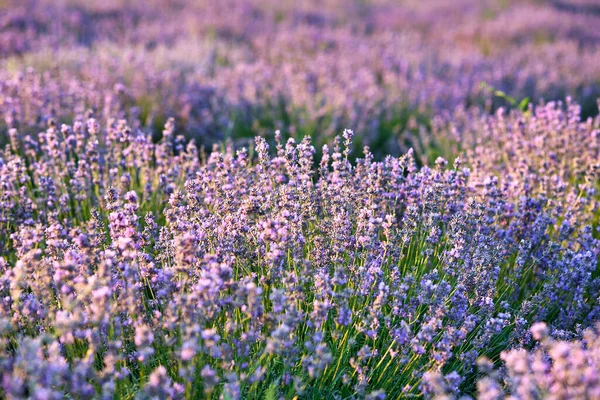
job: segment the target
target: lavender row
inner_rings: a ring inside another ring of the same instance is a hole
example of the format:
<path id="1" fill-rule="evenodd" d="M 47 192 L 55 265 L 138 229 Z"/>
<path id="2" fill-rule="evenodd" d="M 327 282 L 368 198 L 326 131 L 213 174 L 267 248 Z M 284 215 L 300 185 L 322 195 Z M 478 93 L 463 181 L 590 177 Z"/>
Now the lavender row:
<path id="1" fill-rule="evenodd" d="M 370 145 L 378 159 L 389 153 L 399 155 L 409 147 L 398 138 L 404 132 L 411 132 L 410 117 L 429 130 L 431 118 L 446 110 L 475 105 L 487 108 L 507 104 L 479 85 L 484 82 L 518 99 L 559 99 L 571 94 L 584 108 L 584 116 L 597 113 L 596 99 L 600 94 L 598 39 L 588 27 L 597 24 L 600 17 L 593 13 L 580 13 L 553 5 L 528 4 L 504 6 L 499 2 L 462 1 L 449 8 L 443 3 L 399 5 L 388 1 L 370 3 L 329 1 L 319 5 L 306 1 L 283 5 L 271 1 L 191 2 L 150 3 L 143 7 L 114 2 L 93 6 L 74 1 L 59 5 L 43 1 L 32 1 L 27 6 L 13 7 L 3 16 L 1 36 L 7 58 L 0 72 L 2 99 L 0 106 L 6 128 L 18 128 L 21 132 L 36 133 L 52 118 L 67 124 L 86 117 L 87 109 L 95 109 L 95 117 L 105 124 L 109 118 L 126 119 L 132 125 L 154 130 L 156 137 L 169 116 L 175 117 L 181 132 L 207 146 L 229 137 L 245 142 L 257 134 L 268 135 L 277 128 L 299 139 L 310 134 L 320 147 L 347 126 L 353 127 L 361 143 Z"/>
<path id="2" fill-rule="evenodd" d="M 201 161 L 196 145 L 175 134 L 173 120 L 168 120 L 160 142 L 118 120 L 103 128 L 93 119 L 71 125 L 49 126 L 37 139 L 11 130 L 11 142 L 0 159 L 1 209 L 0 229 L 2 312 L 2 387 L 6 397 L 125 396 L 188 398 L 205 397 L 243 398 L 283 396 L 382 398 L 435 393 L 425 383 L 444 372 L 444 390 L 457 394 L 474 392 L 477 359 L 483 356 L 496 359 L 503 350 L 531 344 L 530 324 L 542 320 L 566 338 L 576 338 L 579 327 L 592 326 L 598 319 L 598 208 L 574 229 L 541 191 L 508 191 L 503 175 L 481 179 L 457 158 L 451 167 L 441 157 L 433 167 L 417 168 L 412 153 L 375 162 L 367 147 L 355 166 L 349 162 L 354 133 L 348 130 L 316 159 L 310 139 L 282 141 L 279 133 L 273 150 L 259 137 L 252 151 L 228 147 Z M 545 133 L 550 137 L 570 134 L 567 123 Z M 597 194 L 583 190 L 578 196 L 588 204 L 597 204 Z M 556 155 L 574 175 L 581 166 L 565 163 L 572 153 Z M 506 122 L 498 117 L 495 127 L 502 130 Z M 582 158 L 588 164 L 598 159 Z"/>

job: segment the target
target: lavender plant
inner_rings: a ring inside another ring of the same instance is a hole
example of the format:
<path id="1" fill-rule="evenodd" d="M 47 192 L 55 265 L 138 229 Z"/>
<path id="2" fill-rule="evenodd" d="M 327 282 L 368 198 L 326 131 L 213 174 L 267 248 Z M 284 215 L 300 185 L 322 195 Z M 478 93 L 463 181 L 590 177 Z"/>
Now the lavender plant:
<path id="1" fill-rule="evenodd" d="M 531 332 L 535 340 L 540 341 L 538 346 L 534 351 L 514 350 L 502 354 L 502 359 L 506 366 L 506 370 L 501 373 L 490 368 L 489 360 L 483 359 L 479 361 L 480 368 L 488 375 L 477 383 L 481 398 L 495 399 L 502 398 L 505 392 L 512 393 L 514 397 L 525 398 L 593 398 L 598 396 L 598 384 L 596 375 L 598 358 L 598 340 L 597 329 L 587 329 L 581 333 L 581 340 L 573 341 L 566 341 L 562 332 L 554 332 L 560 339 L 556 340 L 551 337 L 545 323 L 537 323 L 531 327 Z"/>

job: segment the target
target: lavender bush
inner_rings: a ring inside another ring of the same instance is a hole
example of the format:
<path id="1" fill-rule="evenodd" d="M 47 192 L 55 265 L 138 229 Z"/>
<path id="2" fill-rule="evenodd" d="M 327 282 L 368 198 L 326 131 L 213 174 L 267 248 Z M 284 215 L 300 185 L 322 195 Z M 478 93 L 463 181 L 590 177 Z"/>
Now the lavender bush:
<path id="1" fill-rule="evenodd" d="M 360 1 L 152 1 L 141 4 L 113 0 L 95 4 L 74 0 L 59 3 L 41 0 L 2 4 L 0 19 L 0 238 L 0 396 L 11 399 L 34 398 L 382 399 L 386 398 L 487 399 L 594 398 L 598 396 L 598 328 L 600 320 L 600 119 L 596 115 L 600 88 L 598 34 L 588 27 L 600 21 L 594 2 L 434 1 L 430 2 Z"/>

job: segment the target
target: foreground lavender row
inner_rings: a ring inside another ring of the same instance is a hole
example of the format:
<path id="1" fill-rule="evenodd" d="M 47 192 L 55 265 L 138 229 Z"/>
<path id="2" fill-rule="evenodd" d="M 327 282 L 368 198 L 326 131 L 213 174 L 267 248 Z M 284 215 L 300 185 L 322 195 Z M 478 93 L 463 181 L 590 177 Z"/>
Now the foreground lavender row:
<path id="1" fill-rule="evenodd" d="M 102 128 L 94 118 L 59 127 L 52 124 L 35 139 L 11 129 L 10 142 L 0 158 L 0 363 L 2 394 L 8 398 L 119 397 L 160 398 L 324 398 L 394 398 L 411 395 L 446 398 L 467 395 L 490 399 L 513 393 L 517 398 L 592 398 L 598 395 L 599 342 L 591 330 L 600 316 L 598 265 L 599 119 L 579 122 L 578 105 L 549 105 L 524 112 L 462 121 L 489 126 L 497 141 L 480 140 L 466 156 L 473 171 L 458 158 L 450 165 L 440 157 L 433 167 L 417 168 L 412 153 L 375 162 L 367 147 L 354 165 L 348 162 L 354 133 L 348 130 L 323 149 L 319 161 L 309 139 L 283 142 L 278 132 L 275 149 L 258 137 L 252 151 L 227 147 L 203 159 L 194 144 L 174 135 L 173 120 L 166 124 L 161 141 L 154 145 L 150 136 L 114 120 Z M 545 157 L 538 153 L 541 140 L 552 153 Z M 544 343 L 540 350 L 527 354 L 537 341 Z"/>

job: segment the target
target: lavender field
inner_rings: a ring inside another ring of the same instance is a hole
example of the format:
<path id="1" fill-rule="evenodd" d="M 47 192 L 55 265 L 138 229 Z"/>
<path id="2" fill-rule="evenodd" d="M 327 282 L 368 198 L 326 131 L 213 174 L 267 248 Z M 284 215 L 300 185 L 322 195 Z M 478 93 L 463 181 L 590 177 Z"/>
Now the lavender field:
<path id="1" fill-rule="evenodd" d="M 594 0 L 203 0 L 0 0 L 0 399 L 402 399 L 600 399 L 600 2 Z"/>

